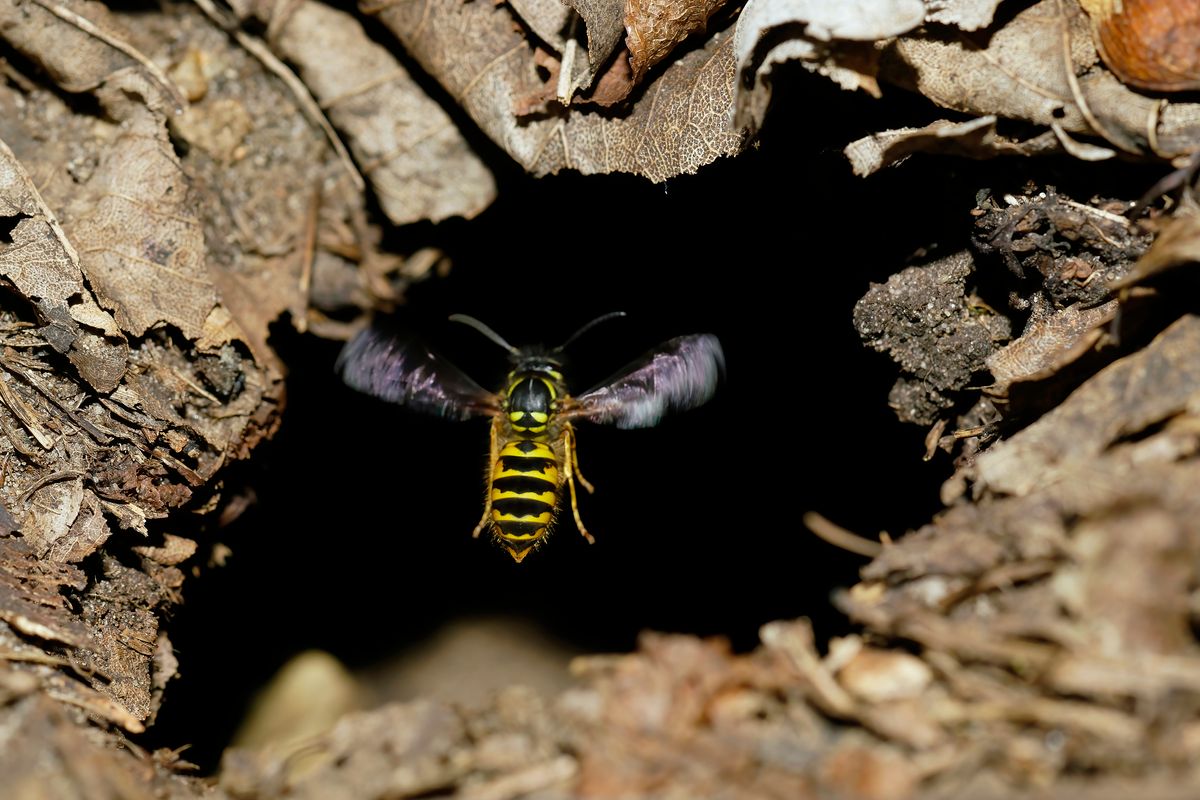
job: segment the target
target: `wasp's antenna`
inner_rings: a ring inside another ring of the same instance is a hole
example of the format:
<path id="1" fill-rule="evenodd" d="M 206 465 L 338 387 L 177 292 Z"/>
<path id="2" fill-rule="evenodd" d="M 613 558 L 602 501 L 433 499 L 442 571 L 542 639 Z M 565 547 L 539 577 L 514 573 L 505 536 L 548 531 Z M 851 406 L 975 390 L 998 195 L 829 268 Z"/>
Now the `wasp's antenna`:
<path id="1" fill-rule="evenodd" d="M 615 311 L 600 316 L 587 323 L 574 333 L 562 344 L 554 349 L 552 352 L 557 353 L 561 352 L 584 334 L 596 326 L 611 319 L 628 316 L 624 311 Z"/>
<path id="2" fill-rule="evenodd" d="M 462 323 L 475 329 L 490 340 L 509 352 L 511 354 L 515 355 L 519 354 L 519 350 L 514 347 L 488 326 L 475 318 L 464 314 L 454 314 L 449 316 L 449 321 Z"/>

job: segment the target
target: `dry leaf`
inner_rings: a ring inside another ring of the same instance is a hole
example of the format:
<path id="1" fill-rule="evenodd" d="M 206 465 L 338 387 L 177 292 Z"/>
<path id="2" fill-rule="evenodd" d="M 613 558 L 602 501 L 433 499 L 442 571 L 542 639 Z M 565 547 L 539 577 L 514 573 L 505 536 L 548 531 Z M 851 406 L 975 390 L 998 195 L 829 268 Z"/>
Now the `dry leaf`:
<path id="1" fill-rule="evenodd" d="M 131 120 L 121 132 L 88 183 L 81 187 L 73 205 L 72 221 L 66 226 L 78 249 L 82 270 L 97 292 L 102 305 L 112 310 L 121 328 L 136 337 L 162 322 L 173 325 L 191 340 L 200 336 L 218 298 L 204 266 L 204 231 L 192 212 L 188 182 L 161 121 L 147 110 Z"/>
<path id="2" fill-rule="evenodd" d="M 125 370 L 128 348 L 112 317 L 97 306 L 91 292 L 85 287 L 77 256 L 57 220 L 8 146 L 0 140 L 0 219 L 12 222 L 6 241 L 0 237 L 0 274 L 9 279 L 19 291 L 35 303 L 46 324 L 42 334 L 51 346 L 68 357 L 88 383 L 98 391 L 107 392 L 116 386 Z"/>
<path id="3" fill-rule="evenodd" d="M 164 534 L 162 545 L 157 547 L 147 546 L 135 546 L 131 548 L 134 552 L 159 564 L 166 566 L 178 565 L 196 553 L 197 543 L 190 539 L 170 534 Z"/>
<path id="4" fill-rule="evenodd" d="M 294 67 L 338 129 L 346 136 L 348 145 L 363 173 L 371 183 L 389 220 L 398 225 L 426 219 L 437 221 L 453 216 L 474 217 L 494 200 L 496 189 L 491 173 L 475 155 L 448 115 L 422 90 L 390 52 L 371 41 L 355 18 L 318 2 L 308 1 L 290 5 L 288 14 L 274 29 L 273 48 Z"/>
<path id="5" fill-rule="evenodd" d="M 80 647 L 89 640 L 89 631 L 73 612 L 62 590 L 67 587 L 80 592 L 88 581 L 83 572 L 72 566 L 41 562 L 35 558 L 28 545 L 14 538 L 0 538 L 0 620 L 23 636 Z"/>
<path id="6" fill-rule="evenodd" d="M 950 25 L 965 31 L 972 31 L 984 28 L 991 24 L 995 11 L 1001 0 L 925 0 L 928 8 L 926 21 Z"/>
<path id="7" fill-rule="evenodd" d="M 66 536 L 52 544 L 46 556 L 49 560 L 66 563 L 77 563 L 93 553 L 108 539 L 112 532 L 105 518 L 102 505 L 94 493 L 89 490 L 85 492 L 79 513 Z"/>
<path id="8" fill-rule="evenodd" d="M 1071 135 L 1098 136 L 1120 150 L 1170 157 L 1195 150 L 1200 142 L 1200 105 L 1183 103 L 1160 106 L 1159 101 L 1130 91 L 1105 70 L 1092 68 L 1098 61 L 1087 18 L 1074 4 L 1056 0 L 1042 0 L 1014 16 L 979 44 L 956 33 L 930 29 L 904 36 L 886 48 L 880 68 L 881 77 L 917 91 L 941 106 L 979 115 L 992 115 L 1024 120 Z"/>
<path id="9" fill-rule="evenodd" d="M 32 550 L 40 558 L 45 557 L 50 549 L 67 536 L 79 513 L 83 502 L 85 491 L 82 478 L 76 478 L 58 481 L 40 488 L 30 496 L 28 512 L 21 524 L 22 534 Z"/>
<path id="10" fill-rule="evenodd" d="M 573 8 L 560 0 L 506 0 L 516 15 L 520 19 L 545 43 L 561 55 L 565 50 L 570 21 Z"/>
<path id="11" fill-rule="evenodd" d="M 185 103 L 178 89 L 155 63 L 125 41 L 125 34 L 104 5 L 97 2 L 73 2 L 68 5 L 52 0 L 26 0 L 22 2 L 0 2 L 0 29 L 6 41 L 45 70 L 53 82 L 68 92 L 77 93 L 96 90 L 113 81 L 138 94 L 136 104 L 144 103 L 162 112 L 181 110 Z M 125 106 L 124 98 L 98 93 L 102 101 L 109 100 L 120 106 Z"/>
<path id="12" fill-rule="evenodd" d="M 588 76 L 582 85 L 586 87 L 618 48 L 625 33 L 624 14 L 627 0 L 562 0 L 577 12 L 585 24 L 588 44 L 587 50 Z"/>
<path id="13" fill-rule="evenodd" d="M 925 17 L 925 7 L 921 0 L 860 0 L 854 3 L 828 3 L 816 0 L 749 0 L 738 19 L 734 39 L 734 48 L 740 82 L 736 91 L 736 123 L 756 128 L 761 126 L 770 98 L 770 75 L 776 65 L 792 59 L 817 65 L 844 87 L 865 89 L 877 95 L 873 59 L 842 43 L 868 43 L 899 35 L 919 25 Z M 761 46 L 764 41 L 771 42 L 769 47 Z"/>
<path id="14" fill-rule="evenodd" d="M 663 60 L 681 43 L 694 34 L 705 30 L 708 20 L 727 0 L 704 0 L 697 2 L 690 0 L 627 0 L 625 4 L 624 23 L 633 83 L 641 83 L 648 71 Z"/>
<path id="15" fill-rule="evenodd" d="M 625 115 L 613 117 L 570 109 L 539 119 L 519 120 L 513 110 L 522 100 L 538 93 L 545 82 L 537 74 L 533 49 L 514 26 L 507 8 L 486 3 L 462 3 L 457 0 L 432 0 L 424 5 L 390 4 L 377 10 L 381 19 L 425 70 L 438 79 L 481 128 L 526 170 L 540 176 L 571 168 L 583 173 L 631 172 L 659 182 L 682 173 L 691 173 L 720 156 L 734 154 L 742 147 L 743 135 L 728 128 L 734 83 L 731 36 L 715 33 L 703 48 L 692 51 L 669 67 L 650 84 Z"/>
<path id="16" fill-rule="evenodd" d="M 1034 321 L 1022 335 L 988 357 L 986 363 L 996 381 L 998 391 L 1017 381 L 1037 380 L 1054 374 L 1095 345 L 1101 334 L 1100 327 L 1112 320 L 1117 311 L 1117 301 L 1112 301 L 1087 309 L 1074 304 Z"/>
<path id="17" fill-rule="evenodd" d="M 1092 19 L 1096 44 L 1106 64 L 1123 82 L 1145 89 L 1170 92 L 1200 89 L 1200 6 L 1192 0 L 1080 0 L 1080 4 Z"/>
<path id="18" fill-rule="evenodd" d="M 975 463 L 980 482 L 994 493 L 1024 495 L 1052 480 L 1074 463 L 1093 459 L 1120 438 L 1134 435 L 1200 403 L 1200 361 L 1194 357 L 1200 350 L 1200 317 L 1186 316 L 1171 326 L 1143 350 L 1126 357 L 1101 371 L 1052 411 L 1011 438 L 1003 448 L 995 448 L 979 455 Z"/>
<path id="19" fill-rule="evenodd" d="M 1111 289 L 1122 289 L 1141 284 L 1154 277 L 1186 265 L 1200 264 L 1200 214 L 1183 212 L 1171 218 L 1159 233 L 1150 247 L 1125 275 L 1109 284 Z"/>
<path id="20" fill-rule="evenodd" d="M 985 116 L 966 122 L 936 121 L 922 128 L 904 128 L 879 132 L 855 141 L 845 147 L 844 152 L 856 175 L 864 177 L 892 165 L 900 163 L 913 153 L 922 152 L 982 159 L 1008 155 L 1030 156 L 1058 152 L 1061 148 L 1051 132 L 1023 141 L 1017 141 L 996 133 L 996 116 Z"/>

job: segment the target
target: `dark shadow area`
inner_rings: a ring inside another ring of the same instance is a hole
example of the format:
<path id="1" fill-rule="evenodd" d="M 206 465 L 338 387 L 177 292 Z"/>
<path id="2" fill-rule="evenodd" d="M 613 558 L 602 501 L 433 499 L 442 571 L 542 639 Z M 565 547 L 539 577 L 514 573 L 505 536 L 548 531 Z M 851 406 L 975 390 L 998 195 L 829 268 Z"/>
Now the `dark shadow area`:
<path id="1" fill-rule="evenodd" d="M 811 616 L 823 638 L 848 629 L 828 603 L 831 590 L 854 583 L 862 559 L 839 551 L 803 529 L 799 517 L 809 509 L 863 535 L 898 534 L 929 519 L 948 461 L 921 462 L 923 431 L 897 424 L 885 401 L 895 374 L 882 357 L 863 349 L 850 323 L 853 304 L 866 290 L 935 239 L 950 253 L 946 230 L 965 237 L 979 176 L 980 165 L 944 164 L 944 180 L 916 182 L 902 169 L 865 181 L 851 176 L 839 147 L 867 130 L 865 120 L 912 117 L 907 98 L 890 101 L 895 113 L 815 81 L 795 80 L 759 143 L 741 156 L 658 186 L 625 176 L 530 179 L 505 165 L 498 202 L 477 220 L 424 228 L 455 262 L 450 277 L 413 288 L 401 318 L 487 387 L 505 372 L 505 353 L 475 332 L 444 321 L 452 311 L 475 315 L 514 343 L 558 343 L 583 323 L 609 310 L 625 310 L 629 318 L 605 323 L 577 343 L 566 373 L 576 392 L 586 389 L 657 343 L 683 333 L 714 332 L 725 345 L 729 377 L 710 406 L 638 432 L 583 426 L 578 436 L 581 467 L 598 492 L 581 500 L 583 518 L 598 540 L 590 547 L 565 518 L 547 545 L 518 566 L 494 544 L 469 537 L 481 511 L 488 428 L 485 422 L 452 423 L 411 415 L 342 387 L 331 368 L 340 346 L 280 329 L 275 342 L 291 370 L 285 426 L 249 469 L 260 502 L 221 537 L 234 551 L 227 565 L 187 584 L 185 605 L 169 631 L 183 666 L 149 744 L 177 746 L 204 726 L 209 733 L 187 756 L 211 769 L 243 711 L 239 705 L 291 655 L 306 648 L 328 649 L 352 667 L 363 667 L 406 648 L 462 614 L 506 614 L 528 619 L 584 651 L 628 651 L 644 629 L 727 635 L 738 649 L 752 648 L 760 625 L 775 618 Z M 829 108 L 830 119 L 814 120 L 803 109 Z"/>

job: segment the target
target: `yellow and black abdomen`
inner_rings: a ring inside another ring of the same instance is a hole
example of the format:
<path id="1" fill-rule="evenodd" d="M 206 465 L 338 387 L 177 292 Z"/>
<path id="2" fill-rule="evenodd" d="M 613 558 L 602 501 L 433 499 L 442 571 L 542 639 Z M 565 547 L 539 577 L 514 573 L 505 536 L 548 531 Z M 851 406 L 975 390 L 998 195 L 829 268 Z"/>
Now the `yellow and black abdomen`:
<path id="1" fill-rule="evenodd" d="M 536 543 L 546 536 L 555 514 L 562 479 L 557 456 L 549 444 L 531 439 L 518 439 L 506 443 L 500 450 L 492 468 L 491 497 L 491 517 L 494 532 L 500 542 L 519 563 Z"/>

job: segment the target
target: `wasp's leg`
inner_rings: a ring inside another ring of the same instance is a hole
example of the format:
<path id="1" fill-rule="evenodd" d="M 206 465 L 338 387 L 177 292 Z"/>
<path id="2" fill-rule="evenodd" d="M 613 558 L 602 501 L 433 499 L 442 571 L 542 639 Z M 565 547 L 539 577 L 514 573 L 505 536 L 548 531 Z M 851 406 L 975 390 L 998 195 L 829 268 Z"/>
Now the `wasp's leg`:
<path id="1" fill-rule="evenodd" d="M 572 512 L 579 531 L 590 544 L 594 544 L 594 537 L 588 532 L 581 519 L 577 503 L 576 478 L 591 492 L 594 488 L 584 480 L 582 476 L 578 474 L 578 466 L 573 428 L 567 424 L 565 431 L 565 446 L 566 452 L 564 460 L 564 470 L 569 489 Z"/>
<path id="2" fill-rule="evenodd" d="M 573 428 L 569 428 L 567 436 L 567 442 L 568 458 L 572 467 L 574 477 L 587 491 L 590 494 L 594 493 L 594 487 L 586 479 L 582 474 L 579 466 Z"/>
<path id="3" fill-rule="evenodd" d="M 472 533 L 473 538 L 478 538 L 483 531 L 490 523 L 492 504 L 492 492 L 494 475 L 497 458 L 497 428 L 501 423 L 497 418 L 491 427 L 490 438 L 489 457 L 487 471 L 487 482 L 485 496 L 485 505 L 482 517 Z"/>

